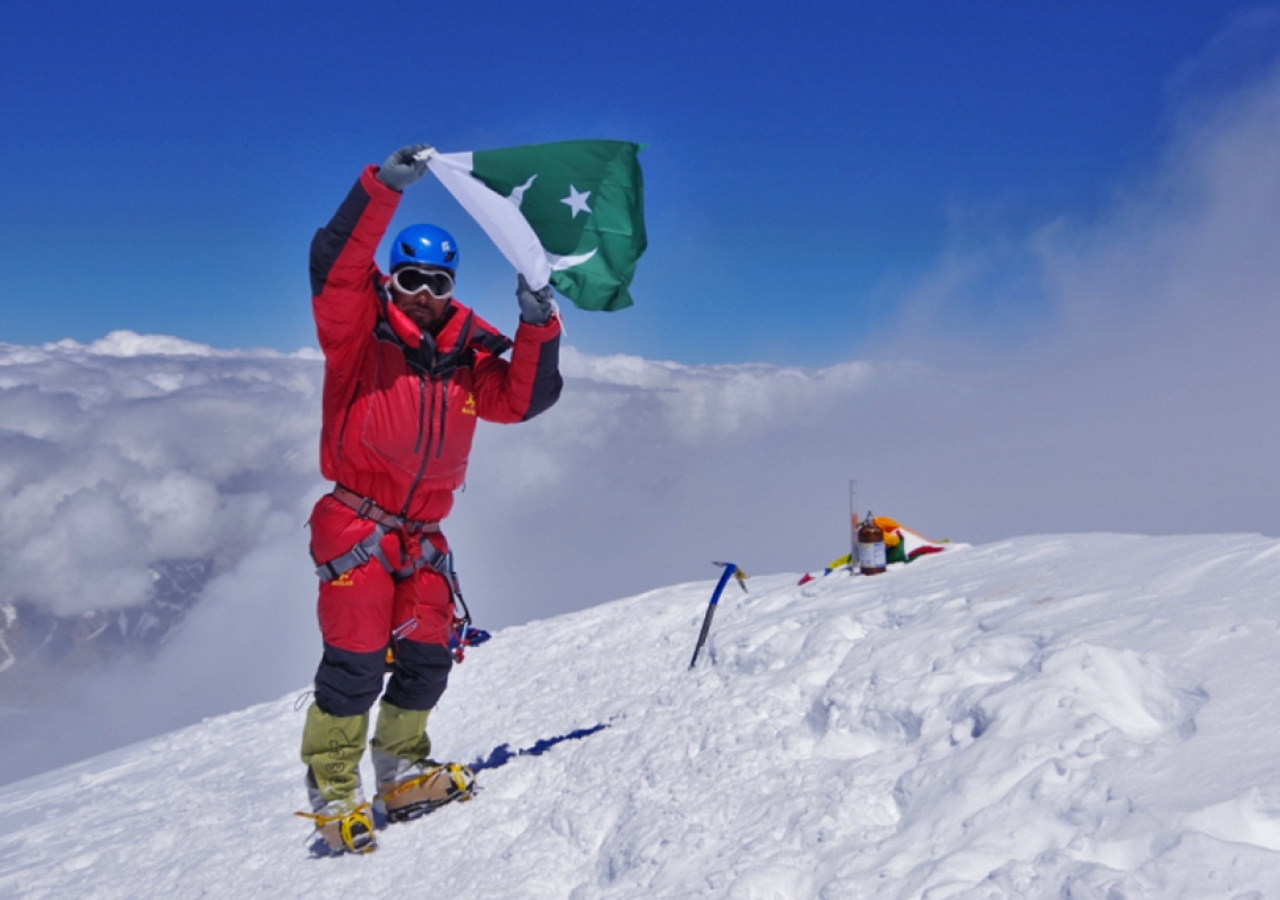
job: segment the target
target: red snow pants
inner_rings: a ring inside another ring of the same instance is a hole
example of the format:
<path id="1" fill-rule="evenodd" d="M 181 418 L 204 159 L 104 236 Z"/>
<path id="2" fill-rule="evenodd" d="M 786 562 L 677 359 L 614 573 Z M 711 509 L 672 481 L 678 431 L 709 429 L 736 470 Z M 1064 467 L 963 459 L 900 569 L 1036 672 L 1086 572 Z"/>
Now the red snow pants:
<path id="1" fill-rule="evenodd" d="M 398 583 L 376 558 L 319 586 L 318 617 L 324 644 L 346 651 L 363 654 L 382 651 L 391 643 L 393 632 L 398 639 L 447 647 L 452 626 L 453 598 L 445 577 L 426 565 Z M 327 494 L 318 501 L 311 516 L 311 554 L 319 564 L 341 557 L 375 530 L 374 521 L 360 518 L 352 509 Z M 418 536 L 389 531 L 380 543 L 389 563 L 397 569 L 407 566 L 418 556 Z M 426 535 L 432 546 L 445 553 L 449 547 L 442 533 Z"/>

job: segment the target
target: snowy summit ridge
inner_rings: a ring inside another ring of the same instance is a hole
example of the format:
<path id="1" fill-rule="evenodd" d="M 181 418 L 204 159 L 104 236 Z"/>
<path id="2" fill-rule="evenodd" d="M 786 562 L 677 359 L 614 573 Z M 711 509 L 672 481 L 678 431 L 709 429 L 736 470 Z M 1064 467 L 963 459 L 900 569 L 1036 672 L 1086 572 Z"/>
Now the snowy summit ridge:
<path id="1" fill-rule="evenodd" d="M 236 897 L 246 899 L 385 893 L 399 883 L 421 884 L 426 896 L 540 898 L 984 898 L 1227 898 L 1251 900 L 1280 896 L 1280 701 L 1272 688 L 1280 638 L 1274 599 L 1280 578 L 1280 541 L 1254 536 L 1151 538 L 1089 535 L 1026 538 L 980 547 L 959 547 L 870 579 L 838 573 L 799 588 L 792 575 L 752 578 L 749 594 L 725 593 L 705 657 L 693 672 L 686 667 L 712 581 L 682 585 L 503 631 L 468 655 L 431 724 L 438 753 L 467 762 L 602 724 L 607 727 L 481 772 L 479 797 L 385 832 L 373 857 L 315 861 L 305 859 L 306 826 L 289 815 L 302 802 L 294 696 L 226 716 L 0 790 L 0 897 Z"/>

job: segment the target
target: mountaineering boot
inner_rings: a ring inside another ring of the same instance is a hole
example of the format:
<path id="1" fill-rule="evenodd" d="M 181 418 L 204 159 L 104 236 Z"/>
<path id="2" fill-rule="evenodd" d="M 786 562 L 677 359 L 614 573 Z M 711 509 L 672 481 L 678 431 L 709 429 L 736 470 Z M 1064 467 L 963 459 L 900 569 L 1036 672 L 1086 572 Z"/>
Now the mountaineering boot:
<path id="1" fill-rule="evenodd" d="M 368 714 L 340 717 L 324 713 L 314 702 L 307 712 L 301 751 L 302 760 L 307 765 L 306 786 L 312 812 L 297 814 L 314 821 L 319 836 L 310 849 L 312 856 L 332 856 L 347 853 L 368 853 L 376 849 L 374 814 L 369 804 L 363 801 L 358 768 L 368 724 Z"/>
<path id="2" fill-rule="evenodd" d="M 465 801 L 470 799 L 475 789 L 475 776 L 470 768 L 454 763 L 443 764 L 427 760 L 402 767 L 400 777 L 379 784 L 378 801 L 383 807 L 388 822 L 403 822 L 417 818 L 456 800 Z"/>
<path id="3" fill-rule="evenodd" d="M 347 853 L 364 854 L 372 852 L 377 849 L 375 834 L 375 817 L 371 805 L 363 802 L 353 808 L 349 802 L 335 801 L 315 807 L 312 813 L 296 813 L 302 817 L 309 818 L 315 823 L 317 836 L 309 848 L 310 855 L 317 858 L 342 855 Z M 319 794 L 309 783 L 308 788 L 313 800 L 318 799 Z"/>
<path id="4" fill-rule="evenodd" d="M 469 768 L 455 764 L 439 764 L 429 758 L 431 743 L 425 731 L 430 710 L 404 710 L 384 700 L 380 704 L 378 719 L 371 745 L 373 763 L 378 789 L 378 803 L 384 808 L 388 822 L 401 822 L 416 818 L 452 801 L 470 799 L 474 788 L 474 775 Z"/>

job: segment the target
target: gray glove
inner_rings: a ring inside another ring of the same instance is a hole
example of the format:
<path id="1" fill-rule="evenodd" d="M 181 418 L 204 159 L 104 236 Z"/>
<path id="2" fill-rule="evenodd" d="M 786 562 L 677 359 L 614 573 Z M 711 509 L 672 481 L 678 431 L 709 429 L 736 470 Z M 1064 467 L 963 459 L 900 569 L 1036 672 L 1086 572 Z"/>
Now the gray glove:
<path id="1" fill-rule="evenodd" d="M 555 309 L 553 298 L 553 289 L 550 284 L 539 290 L 535 291 L 530 287 L 524 276 L 519 274 L 516 295 L 521 311 L 521 320 L 531 325 L 544 325 L 551 319 Z"/>
<path id="2" fill-rule="evenodd" d="M 425 159 L 417 159 L 416 155 L 431 148 L 429 144 L 412 144 L 398 149 L 382 164 L 377 173 L 378 179 L 387 186 L 398 191 L 403 191 L 405 187 L 419 180 L 427 172 L 427 163 Z"/>

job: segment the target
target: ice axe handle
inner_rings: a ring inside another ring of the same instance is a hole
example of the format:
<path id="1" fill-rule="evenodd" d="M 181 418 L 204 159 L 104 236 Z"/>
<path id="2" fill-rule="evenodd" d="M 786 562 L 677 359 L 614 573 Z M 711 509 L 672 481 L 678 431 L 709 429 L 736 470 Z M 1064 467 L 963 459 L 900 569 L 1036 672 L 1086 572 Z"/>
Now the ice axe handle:
<path id="1" fill-rule="evenodd" d="M 724 570 L 718 584 L 714 590 L 706 611 L 697 643 L 689 668 L 694 668 L 700 651 L 706 642 L 717 605 L 725 586 L 737 570 L 736 564 L 731 563 L 723 563 Z"/>

